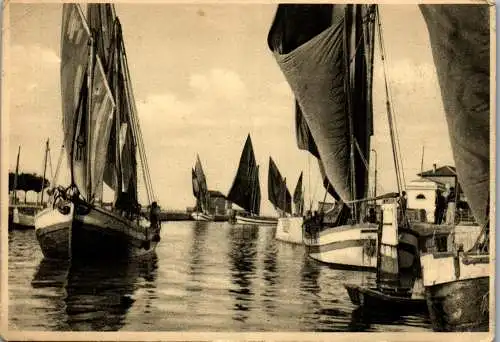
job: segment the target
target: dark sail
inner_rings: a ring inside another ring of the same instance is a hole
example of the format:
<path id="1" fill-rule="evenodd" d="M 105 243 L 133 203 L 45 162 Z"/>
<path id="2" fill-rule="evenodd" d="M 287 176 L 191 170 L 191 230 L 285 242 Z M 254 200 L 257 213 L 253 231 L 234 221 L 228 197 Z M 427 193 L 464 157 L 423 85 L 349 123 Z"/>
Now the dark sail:
<path id="1" fill-rule="evenodd" d="M 287 189 L 285 181 L 279 171 L 275 163 L 271 157 L 269 159 L 268 186 L 268 198 L 271 203 L 277 208 L 287 213 L 292 213 L 291 204 L 291 195 L 288 189 Z"/>
<path id="2" fill-rule="evenodd" d="M 258 177 L 257 166 L 252 144 L 250 135 L 248 135 L 241 155 L 237 172 L 234 180 L 227 197 L 231 201 L 249 212 L 255 212 L 255 204 L 256 200 L 254 201 L 257 191 L 259 198 L 259 209 L 260 207 L 260 187 Z"/>
<path id="3" fill-rule="evenodd" d="M 260 184 L 259 171 L 259 167 L 258 165 L 253 169 L 252 176 L 252 188 L 253 190 L 251 198 L 251 206 L 250 213 L 258 216 L 260 214 L 261 196 Z"/>
<path id="4" fill-rule="evenodd" d="M 295 207 L 295 213 L 299 215 L 303 215 L 304 203 L 304 196 L 302 188 L 303 177 L 303 173 L 301 172 L 295 188 L 293 196 L 293 200 Z"/>
<path id="5" fill-rule="evenodd" d="M 366 67 L 370 60 L 365 56 L 372 56 L 373 44 L 366 40 L 363 32 L 371 33 L 372 22 L 364 23 L 366 16 L 366 5 L 292 5 L 279 5 L 277 12 L 268 36 L 268 44 L 293 91 L 316 145 L 328 179 L 336 191 L 344 201 L 365 197 L 368 189 L 368 172 L 361 159 L 369 160 L 370 138 L 372 133 L 371 120 L 371 92 L 365 89 L 371 85 L 371 68 Z M 351 163 L 351 135 L 359 147 L 354 154 L 354 170 Z M 351 181 L 354 174 L 355 182 Z"/>
<path id="6" fill-rule="evenodd" d="M 197 198 L 201 204 L 202 207 L 204 211 L 208 210 L 208 194 L 209 196 L 206 178 L 204 173 L 203 170 L 199 156 L 197 154 L 197 158 L 194 171 L 198 186 L 199 186 L 199 190 Z"/>
<path id="7" fill-rule="evenodd" d="M 489 204 L 490 166 L 490 63 L 490 4 L 475 4 L 473 5 L 419 5 L 429 32 L 433 55 L 441 90 L 458 178 L 476 219 L 481 224 L 486 223 Z"/>
<path id="8" fill-rule="evenodd" d="M 318 150 L 313 138 L 310 130 L 304 118 L 298 102 L 296 100 L 295 109 L 296 136 L 297 144 L 299 149 L 308 151 L 317 158 L 320 158 Z"/>
<path id="9" fill-rule="evenodd" d="M 192 185 L 193 193 L 194 197 L 198 199 L 200 191 L 200 186 L 199 188 L 198 180 L 196 176 L 195 170 L 193 168 L 192 170 Z"/>

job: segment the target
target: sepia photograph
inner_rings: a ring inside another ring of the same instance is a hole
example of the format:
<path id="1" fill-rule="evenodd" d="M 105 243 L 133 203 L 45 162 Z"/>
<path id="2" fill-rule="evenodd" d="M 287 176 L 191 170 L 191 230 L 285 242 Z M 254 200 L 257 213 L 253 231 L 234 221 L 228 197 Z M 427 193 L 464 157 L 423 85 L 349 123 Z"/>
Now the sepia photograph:
<path id="1" fill-rule="evenodd" d="M 54 340 L 63 339 L 184 340 L 317 340 L 346 339 L 406 341 L 441 340 L 448 331 L 456 341 L 492 340 L 495 326 L 495 235 L 489 224 L 495 224 L 496 56 L 495 3 L 483 1 L 429 3 L 363 2 L 209 2 L 200 0 L 187 2 L 4 2 L 2 17 L 2 128 L 1 337 L 7 340 Z"/>

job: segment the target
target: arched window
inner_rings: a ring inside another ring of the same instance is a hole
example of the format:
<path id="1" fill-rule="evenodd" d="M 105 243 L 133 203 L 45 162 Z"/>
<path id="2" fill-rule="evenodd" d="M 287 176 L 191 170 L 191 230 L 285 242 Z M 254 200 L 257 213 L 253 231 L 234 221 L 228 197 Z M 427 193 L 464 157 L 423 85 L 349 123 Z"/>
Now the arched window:
<path id="1" fill-rule="evenodd" d="M 416 199 L 422 200 L 427 198 L 425 196 L 424 194 L 419 194 L 416 196 Z"/>

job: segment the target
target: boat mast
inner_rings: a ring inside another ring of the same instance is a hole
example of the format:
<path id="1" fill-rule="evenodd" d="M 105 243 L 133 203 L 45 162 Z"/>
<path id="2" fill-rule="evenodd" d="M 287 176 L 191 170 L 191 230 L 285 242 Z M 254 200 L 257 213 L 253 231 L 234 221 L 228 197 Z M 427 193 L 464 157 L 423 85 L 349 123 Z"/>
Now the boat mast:
<path id="1" fill-rule="evenodd" d="M 16 164 L 16 168 L 14 176 L 13 193 L 13 201 L 15 205 L 17 202 L 17 188 L 18 178 L 19 166 L 20 154 L 21 146 L 19 146 L 18 149 L 17 160 Z"/>
<path id="2" fill-rule="evenodd" d="M 45 181 L 47 164 L 49 147 L 49 139 L 47 139 L 46 144 L 45 154 L 44 159 L 44 165 L 42 182 L 41 195 L 40 204 L 43 205 L 44 190 L 45 186 Z"/>
<path id="3" fill-rule="evenodd" d="M 353 130 L 354 126 L 353 124 L 352 109 L 351 97 L 349 91 L 347 91 L 346 97 L 348 117 L 349 130 L 350 148 L 350 166 L 351 196 L 352 200 L 356 200 L 355 156 L 355 139 Z M 347 47 L 349 43 L 347 35 L 348 30 L 348 26 L 353 24 L 347 20 L 349 17 L 348 13 L 351 9 L 353 5 L 347 5 L 345 9 L 344 34 L 343 33 L 344 49 L 344 54 L 345 72 L 344 77 L 345 81 L 345 89 L 350 90 L 350 57 L 347 53 Z M 353 220 L 357 222 L 357 206 L 354 202 L 352 210 Z M 326 199 L 326 193 L 325 196 Z"/>
<path id="4" fill-rule="evenodd" d="M 118 104 L 115 108 L 115 115 L 114 119 L 115 127 L 115 175 L 116 186 L 114 199 L 115 201 L 115 206 L 123 189 L 121 158 L 120 144 L 121 118 L 120 94 L 119 83 L 119 79 L 118 75 L 120 70 L 119 55 L 120 45 L 119 41 L 121 33 L 119 24 L 117 20 L 115 20 L 114 27 L 114 33 L 115 47 L 113 53 L 113 61 L 114 73 L 113 82 L 115 101 Z M 113 12 L 115 8 L 112 6 Z"/>
<path id="5" fill-rule="evenodd" d="M 93 81 L 94 59 L 94 39 L 91 34 L 89 41 L 89 62 L 87 76 L 87 105 L 86 112 L 87 110 L 86 130 L 87 128 L 86 151 L 87 157 L 86 164 L 87 176 L 86 174 L 87 184 L 87 200 L 91 203 L 94 199 L 94 194 L 92 194 L 91 163 L 91 150 L 92 132 L 91 128 L 92 112 L 92 101 Z"/>

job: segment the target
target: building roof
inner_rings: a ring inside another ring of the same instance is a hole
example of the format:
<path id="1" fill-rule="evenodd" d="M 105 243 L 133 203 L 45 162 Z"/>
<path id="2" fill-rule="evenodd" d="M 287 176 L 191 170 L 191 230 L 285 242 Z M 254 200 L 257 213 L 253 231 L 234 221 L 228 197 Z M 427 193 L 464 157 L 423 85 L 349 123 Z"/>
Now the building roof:
<path id="1" fill-rule="evenodd" d="M 418 174 L 418 176 L 426 178 L 431 177 L 455 177 L 457 176 L 456 171 L 456 167 L 446 165 L 435 169 L 428 170 Z"/>

